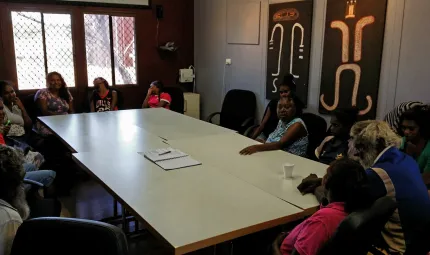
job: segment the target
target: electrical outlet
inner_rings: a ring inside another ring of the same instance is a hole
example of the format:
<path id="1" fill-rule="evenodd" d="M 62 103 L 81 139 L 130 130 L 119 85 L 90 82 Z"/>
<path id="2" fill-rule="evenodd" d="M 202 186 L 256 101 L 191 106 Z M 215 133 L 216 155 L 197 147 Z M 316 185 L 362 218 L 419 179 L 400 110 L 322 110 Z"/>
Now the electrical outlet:
<path id="1" fill-rule="evenodd" d="M 231 65 L 232 64 L 232 60 L 228 58 L 227 60 L 226 58 L 226 63 L 224 64 L 228 65 Z"/>

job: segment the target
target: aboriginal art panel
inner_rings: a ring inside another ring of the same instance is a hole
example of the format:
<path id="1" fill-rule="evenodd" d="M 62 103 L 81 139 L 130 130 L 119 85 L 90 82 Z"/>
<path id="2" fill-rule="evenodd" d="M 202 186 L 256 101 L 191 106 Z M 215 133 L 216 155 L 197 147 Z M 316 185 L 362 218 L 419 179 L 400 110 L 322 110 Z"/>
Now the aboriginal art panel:
<path id="1" fill-rule="evenodd" d="M 325 33 L 319 107 L 320 113 L 329 113 L 335 109 L 356 106 L 360 111 L 361 119 L 372 119 L 376 117 L 376 112 L 380 75 L 383 46 L 387 0 L 327 0 L 327 7 Z"/>
<path id="2" fill-rule="evenodd" d="M 279 97 L 279 86 L 283 82 L 285 75 L 291 74 L 295 76 L 296 92 L 298 96 L 306 106 L 308 97 L 308 87 L 310 58 L 312 26 L 313 4 L 312 0 L 294 2 L 271 4 L 269 6 L 269 19 L 267 65 L 266 98 L 270 100 Z"/>

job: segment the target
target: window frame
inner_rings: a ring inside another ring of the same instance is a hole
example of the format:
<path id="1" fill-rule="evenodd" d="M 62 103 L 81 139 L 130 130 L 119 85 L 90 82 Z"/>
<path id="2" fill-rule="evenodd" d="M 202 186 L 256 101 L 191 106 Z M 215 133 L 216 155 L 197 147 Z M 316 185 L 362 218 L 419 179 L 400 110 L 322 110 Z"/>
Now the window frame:
<path id="1" fill-rule="evenodd" d="M 118 17 L 134 17 L 134 22 L 135 52 L 136 56 L 135 60 L 136 70 L 136 84 L 131 84 L 111 85 L 112 87 L 117 88 L 139 87 L 140 76 L 141 71 L 139 70 L 140 62 L 139 50 L 137 46 L 140 38 L 137 32 L 139 25 L 138 15 L 140 10 L 119 8 L 109 9 L 102 7 L 73 6 L 40 4 L 4 3 L 0 3 L 1 9 L 0 15 L 6 15 L 4 19 L 0 19 L 0 24 L 1 36 L 6 36 L 10 39 L 3 38 L 3 43 L 4 58 L 7 59 L 7 64 L 4 69 L 5 77 L 15 82 L 16 86 L 15 89 L 26 94 L 35 93 L 38 89 L 19 89 L 18 77 L 16 63 L 15 46 L 13 36 L 12 12 L 38 12 L 50 14 L 71 14 L 72 41 L 73 45 L 73 56 L 75 83 L 75 87 L 68 87 L 72 92 L 81 93 L 85 93 L 91 88 L 88 83 L 88 73 L 86 55 L 85 35 L 84 14 L 91 14 L 106 15 Z"/>
<path id="2" fill-rule="evenodd" d="M 125 11 L 109 11 L 97 10 L 97 8 L 91 8 L 95 10 L 87 11 L 82 11 L 82 21 L 84 24 L 84 15 L 105 15 L 109 16 L 109 33 L 111 45 L 110 46 L 111 61 L 112 75 L 112 84 L 109 86 L 116 88 L 133 87 L 137 87 L 139 82 L 139 63 L 137 41 L 137 17 L 136 13 L 129 13 Z M 136 84 L 122 84 L 118 85 L 115 81 L 115 73 L 114 50 L 113 35 L 112 22 L 112 17 L 134 17 L 134 31 L 133 29 L 134 35 L 135 40 L 134 42 L 136 59 L 135 57 L 136 73 Z M 88 81 L 88 71 L 87 67 L 88 67 L 86 56 L 86 46 L 85 29 L 83 32 L 83 36 L 85 47 L 85 73 Z M 87 84 L 87 88 L 93 88 L 93 85 Z"/>

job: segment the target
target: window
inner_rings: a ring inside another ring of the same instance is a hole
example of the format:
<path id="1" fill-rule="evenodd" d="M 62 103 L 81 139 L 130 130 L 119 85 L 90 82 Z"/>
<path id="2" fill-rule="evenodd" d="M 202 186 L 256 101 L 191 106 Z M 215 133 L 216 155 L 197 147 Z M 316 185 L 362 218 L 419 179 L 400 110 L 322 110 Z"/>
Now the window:
<path id="1" fill-rule="evenodd" d="M 135 18 L 93 14 L 84 14 L 86 53 L 88 80 L 88 85 L 93 86 L 93 80 L 98 77 L 103 77 L 112 85 L 137 84 L 136 69 L 135 29 Z"/>
<path id="2" fill-rule="evenodd" d="M 20 89 L 38 89 L 46 87 L 46 76 L 48 72 L 56 71 L 62 74 L 68 87 L 75 87 L 75 77 L 73 53 L 71 18 L 70 14 L 54 14 L 38 12 L 12 12 L 12 20 L 18 83 Z"/>

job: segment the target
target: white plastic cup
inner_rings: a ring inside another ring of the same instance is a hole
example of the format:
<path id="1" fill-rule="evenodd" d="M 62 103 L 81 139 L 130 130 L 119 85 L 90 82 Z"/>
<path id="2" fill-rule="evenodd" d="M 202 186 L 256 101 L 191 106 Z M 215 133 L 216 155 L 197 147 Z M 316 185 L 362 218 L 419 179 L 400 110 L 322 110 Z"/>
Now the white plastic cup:
<path id="1" fill-rule="evenodd" d="M 294 167 L 295 165 L 291 163 L 286 163 L 283 165 L 284 179 L 291 179 L 293 177 L 293 173 Z"/>

